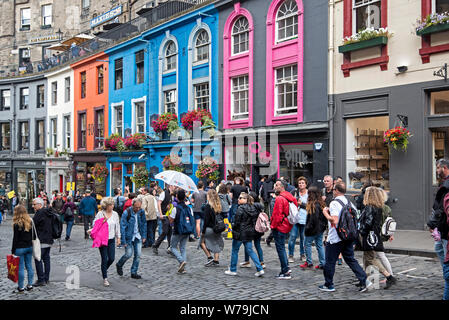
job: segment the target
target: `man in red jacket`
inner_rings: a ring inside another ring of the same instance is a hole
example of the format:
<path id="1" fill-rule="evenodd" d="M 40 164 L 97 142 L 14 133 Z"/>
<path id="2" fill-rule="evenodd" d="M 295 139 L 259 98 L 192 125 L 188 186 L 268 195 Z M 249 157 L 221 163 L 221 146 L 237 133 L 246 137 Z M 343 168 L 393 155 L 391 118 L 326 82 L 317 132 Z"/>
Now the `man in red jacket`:
<path id="1" fill-rule="evenodd" d="M 287 256 L 285 248 L 285 242 L 288 234 L 291 230 L 293 226 L 289 222 L 287 218 L 289 214 L 289 203 L 292 202 L 297 206 L 297 201 L 291 193 L 286 191 L 286 185 L 285 181 L 277 180 L 274 186 L 274 190 L 280 192 L 280 195 L 276 198 L 271 218 L 271 230 L 272 228 L 276 248 L 281 264 L 281 273 L 277 277 L 277 279 L 291 279 L 291 271 L 289 268 Z"/>

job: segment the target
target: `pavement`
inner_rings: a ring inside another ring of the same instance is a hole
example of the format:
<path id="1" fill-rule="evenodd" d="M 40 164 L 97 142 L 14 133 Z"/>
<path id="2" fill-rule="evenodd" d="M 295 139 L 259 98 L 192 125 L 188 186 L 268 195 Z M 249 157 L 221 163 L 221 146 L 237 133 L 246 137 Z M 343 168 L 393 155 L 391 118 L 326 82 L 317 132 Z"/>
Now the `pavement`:
<path id="1" fill-rule="evenodd" d="M 384 243 L 385 251 L 386 252 L 416 256 L 420 256 L 432 258 L 437 258 L 436 254 L 434 250 L 434 241 L 429 231 L 401 230 L 397 230 L 394 235 L 394 241 Z"/>
<path id="2" fill-rule="evenodd" d="M 124 266 L 124 276 L 119 276 L 116 271 L 115 263 L 109 268 L 108 277 L 111 287 L 104 287 L 100 269 L 100 255 L 97 248 L 92 248 L 92 240 L 84 240 L 83 226 L 75 225 L 72 231 L 72 241 L 61 240 L 61 253 L 57 240 L 51 251 L 51 267 L 50 282 L 47 286 L 35 288 L 31 291 L 23 294 L 12 294 L 17 285 L 7 278 L 6 257 L 11 252 L 12 233 L 11 220 L 0 223 L 0 267 L 0 300 L 190 300 L 387 300 L 441 300 L 444 287 L 441 266 L 435 258 L 405 254 L 387 253 L 398 283 L 388 290 L 384 289 L 383 277 L 372 276 L 375 287 L 367 292 L 359 294 L 354 284 L 358 281 L 345 262 L 342 266 L 337 265 L 334 280 L 336 291 L 332 293 L 320 292 L 317 287 L 325 282 L 321 270 L 302 270 L 298 265 L 302 263 L 298 258 L 299 245 L 295 249 L 295 262 L 289 265 L 292 271 L 292 280 L 278 280 L 274 277 L 280 272 L 280 263 L 273 244 L 269 247 L 263 242 L 262 246 L 266 267 L 264 276 L 258 279 L 254 275 L 256 268 L 238 268 L 238 276 L 228 276 L 223 273 L 229 266 L 232 241 L 225 241 L 225 247 L 220 256 L 220 266 L 205 267 L 206 258 L 202 250 L 197 250 L 197 242 L 188 242 L 186 274 L 177 274 L 178 262 L 165 251 L 167 243 L 163 242 L 156 256 L 151 249 L 143 249 L 139 269 L 142 279 L 136 280 L 130 278 L 131 257 Z M 398 232 L 390 250 L 403 245 L 400 249 L 409 253 L 430 251 L 433 247 L 432 239 L 422 233 Z M 116 249 L 115 262 L 123 255 L 125 249 Z M 356 258 L 362 263 L 362 252 L 356 252 Z M 317 263 L 316 250 L 312 248 L 314 262 Z M 239 263 L 243 261 L 243 248 L 239 254 Z M 79 278 L 79 287 L 73 280 Z M 423 238 L 426 243 L 419 243 Z"/>

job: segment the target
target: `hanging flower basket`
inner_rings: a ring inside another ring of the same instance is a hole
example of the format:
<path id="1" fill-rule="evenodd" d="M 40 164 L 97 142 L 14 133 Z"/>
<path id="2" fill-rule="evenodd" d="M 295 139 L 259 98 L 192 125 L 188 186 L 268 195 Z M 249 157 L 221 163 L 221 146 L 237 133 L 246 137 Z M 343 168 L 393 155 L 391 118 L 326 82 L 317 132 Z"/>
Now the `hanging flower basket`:
<path id="1" fill-rule="evenodd" d="M 92 171 L 92 176 L 95 180 L 96 182 L 101 184 L 102 183 L 104 182 L 109 173 L 109 172 L 105 165 L 98 163 L 92 168 L 91 173 Z"/>
<path id="2" fill-rule="evenodd" d="M 189 131 L 193 130 L 193 126 L 195 121 L 201 122 L 201 126 L 210 125 L 211 125 L 212 115 L 209 111 L 202 109 L 198 109 L 200 110 L 194 110 L 187 112 L 183 118 L 181 120 L 182 125 L 185 130 Z M 212 122 L 215 125 L 213 121 Z"/>
<path id="3" fill-rule="evenodd" d="M 136 188 L 140 188 L 145 186 L 148 184 L 149 180 L 150 173 L 149 172 L 146 168 L 147 167 L 136 167 L 134 170 L 134 174 L 131 178 L 131 181 L 135 184 Z"/>
<path id="4" fill-rule="evenodd" d="M 112 134 L 111 136 L 105 139 L 104 147 L 106 150 L 117 151 L 121 149 L 125 146 L 124 143 L 124 139 L 118 134 Z"/>
<path id="5" fill-rule="evenodd" d="M 125 139 L 124 140 L 124 145 L 125 145 L 127 149 L 133 150 L 137 149 L 141 149 L 144 143 L 146 143 L 146 135 L 141 133 L 137 133 Z"/>
<path id="6" fill-rule="evenodd" d="M 179 126 L 177 124 L 178 120 L 176 114 L 170 113 L 165 113 L 161 115 L 160 115 L 158 119 L 153 121 L 151 125 L 155 132 L 161 134 L 173 131 L 177 127 Z"/>
<path id="7" fill-rule="evenodd" d="M 389 147 L 393 147 L 396 150 L 406 151 L 409 142 L 409 138 L 413 136 L 409 132 L 406 128 L 399 126 L 392 129 L 387 130 L 384 134 L 384 142 L 388 143 Z"/>
<path id="8" fill-rule="evenodd" d="M 163 159 L 162 163 L 164 170 L 172 170 L 180 172 L 184 172 L 184 166 L 182 163 L 182 159 L 178 156 L 167 156 Z"/>
<path id="9" fill-rule="evenodd" d="M 201 161 L 196 172 L 196 177 L 200 178 L 201 179 L 208 178 L 206 179 L 214 181 L 218 180 L 220 175 L 218 162 L 214 160 L 214 159 L 210 157 L 206 157 Z"/>

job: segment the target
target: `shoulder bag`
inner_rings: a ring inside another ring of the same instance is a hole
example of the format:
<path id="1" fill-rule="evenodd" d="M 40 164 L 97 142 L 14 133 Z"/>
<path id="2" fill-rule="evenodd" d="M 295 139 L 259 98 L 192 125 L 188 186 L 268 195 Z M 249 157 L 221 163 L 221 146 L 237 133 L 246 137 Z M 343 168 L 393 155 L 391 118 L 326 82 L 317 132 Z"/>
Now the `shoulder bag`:
<path id="1" fill-rule="evenodd" d="M 32 246 L 33 256 L 35 260 L 40 261 L 41 261 L 41 246 L 40 241 L 37 235 L 37 233 L 35 227 L 34 221 L 32 219 Z M 35 235 L 35 240 L 33 235 L 33 234 Z"/>

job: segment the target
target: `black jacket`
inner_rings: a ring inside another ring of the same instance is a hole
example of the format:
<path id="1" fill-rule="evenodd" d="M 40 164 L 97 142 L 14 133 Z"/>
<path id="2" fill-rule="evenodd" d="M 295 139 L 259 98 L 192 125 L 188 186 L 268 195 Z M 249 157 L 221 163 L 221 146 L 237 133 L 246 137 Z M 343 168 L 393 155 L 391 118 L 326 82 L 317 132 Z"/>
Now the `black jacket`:
<path id="1" fill-rule="evenodd" d="M 203 234 L 207 231 L 206 230 L 207 227 L 212 228 L 215 226 L 216 222 L 215 212 L 208 202 L 204 207 L 204 220 L 202 232 Z"/>
<path id="2" fill-rule="evenodd" d="M 46 244 L 52 245 L 54 242 L 52 234 L 52 216 L 54 212 L 52 208 L 42 208 L 37 211 L 33 218 L 35 225 L 38 237 L 41 243 Z"/>
<path id="3" fill-rule="evenodd" d="M 314 236 L 324 232 L 326 230 L 327 224 L 327 220 L 324 215 L 321 207 L 319 203 L 315 203 L 315 209 L 314 213 L 309 214 L 308 212 L 307 217 L 305 229 L 305 236 Z"/>
<path id="4" fill-rule="evenodd" d="M 363 210 L 359 221 L 360 223 L 360 233 L 362 240 L 362 251 L 384 251 L 383 243 L 381 235 L 382 220 L 382 216 L 383 212 L 382 208 L 378 208 L 371 206 L 366 206 Z"/>
<path id="5" fill-rule="evenodd" d="M 10 253 L 15 254 L 17 248 L 27 248 L 32 247 L 32 229 L 28 230 L 30 231 L 26 231 L 21 227 L 20 227 L 16 224 L 14 224 L 13 228 L 14 232 L 13 236 L 12 249 Z M 34 234 L 34 238 L 35 240 L 35 236 Z"/>
<path id="6" fill-rule="evenodd" d="M 255 226 L 258 216 L 259 212 L 255 205 L 243 204 L 245 205 L 239 205 L 234 219 L 234 223 L 232 226 L 232 233 L 233 239 L 245 242 L 252 241 L 258 237 L 257 233 L 255 230 Z"/>
<path id="7" fill-rule="evenodd" d="M 447 218 L 446 214 L 444 210 L 444 199 L 445 195 L 449 192 L 449 177 L 447 177 L 441 184 L 437 192 L 432 209 L 432 213 L 427 223 L 430 229 L 435 229 L 437 226 L 441 236 L 441 238 L 447 240 L 448 236 L 449 228 L 447 222 Z"/>

